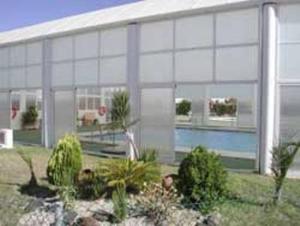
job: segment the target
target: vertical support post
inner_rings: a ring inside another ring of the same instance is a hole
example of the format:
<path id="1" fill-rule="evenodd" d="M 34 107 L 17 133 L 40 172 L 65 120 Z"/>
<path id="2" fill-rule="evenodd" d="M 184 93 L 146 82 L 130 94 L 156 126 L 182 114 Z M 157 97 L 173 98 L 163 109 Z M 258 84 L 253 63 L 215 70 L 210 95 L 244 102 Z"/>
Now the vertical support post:
<path id="1" fill-rule="evenodd" d="M 140 95 L 139 82 L 139 45 L 140 41 L 139 36 L 140 32 L 139 31 L 140 27 L 139 24 L 134 23 L 128 25 L 127 46 L 127 85 L 130 96 L 131 120 L 135 120 L 140 119 Z M 140 144 L 140 122 L 134 127 L 134 135 L 136 144 L 139 148 Z"/>
<path id="2" fill-rule="evenodd" d="M 52 147 L 53 146 L 54 138 L 53 139 L 54 133 L 54 127 L 53 129 L 54 123 L 53 104 L 53 100 L 51 92 L 51 79 L 52 75 L 51 70 L 51 41 L 49 40 L 44 40 L 43 43 L 43 53 L 42 86 L 42 100 L 43 98 L 42 104 L 43 102 L 42 109 L 43 113 L 42 114 L 42 137 L 43 145 L 48 148 Z"/>
<path id="3" fill-rule="evenodd" d="M 270 171 L 272 155 L 271 154 L 272 149 L 275 143 L 274 135 L 275 129 L 275 120 L 276 100 L 276 65 L 277 43 L 277 5 L 274 3 L 267 3 L 262 6 L 263 14 L 263 19 L 262 30 L 263 34 L 262 43 L 262 74 L 260 84 L 261 97 L 260 106 L 261 110 L 260 121 L 259 141 L 260 163 L 260 173 L 264 174 L 268 174 L 272 171 Z"/>

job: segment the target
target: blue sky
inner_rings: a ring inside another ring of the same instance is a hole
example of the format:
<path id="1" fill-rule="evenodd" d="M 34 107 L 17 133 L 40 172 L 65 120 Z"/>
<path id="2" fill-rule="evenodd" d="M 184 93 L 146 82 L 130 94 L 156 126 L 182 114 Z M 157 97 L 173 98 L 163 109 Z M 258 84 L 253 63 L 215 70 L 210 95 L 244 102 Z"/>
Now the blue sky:
<path id="1" fill-rule="evenodd" d="M 107 7 L 139 1 L 137 0 L 1 0 L 0 13 L 0 32 L 26 26 L 43 22 L 60 18 L 68 16 L 96 10 Z"/>

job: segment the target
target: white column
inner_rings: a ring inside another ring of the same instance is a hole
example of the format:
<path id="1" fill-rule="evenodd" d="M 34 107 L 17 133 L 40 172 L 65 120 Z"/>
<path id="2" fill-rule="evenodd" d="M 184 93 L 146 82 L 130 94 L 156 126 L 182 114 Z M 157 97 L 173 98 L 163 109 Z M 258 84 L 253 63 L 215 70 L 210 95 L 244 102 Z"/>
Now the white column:
<path id="1" fill-rule="evenodd" d="M 260 173 L 265 174 L 270 174 L 270 169 L 272 156 L 271 152 L 275 142 L 274 138 L 275 124 L 276 84 L 276 69 L 277 35 L 277 5 L 274 3 L 268 3 L 263 5 L 263 21 L 262 30 L 263 34 L 262 43 L 262 75 L 260 83 L 261 100 L 260 103 L 259 143 L 260 161 Z"/>
<path id="2" fill-rule="evenodd" d="M 139 24 L 134 23 L 128 25 L 127 48 L 127 85 L 130 95 L 131 118 L 131 120 L 135 120 L 140 119 L 140 95 L 141 95 L 139 87 L 139 32 L 140 28 Z M 140 143 L 140 123 L 134 128 L 134 137 L 136 143 L 138 147 Z"/>
<path id="3" fill-rule="evenodd" d="M 42 73 L 43 71 L 42 78 L 42 100 L 43 98 L 42 105 L 42 111 L 43 109 L 42 116 L 42 141 L 44 146 L 48 148 L 52 147 L 53 146 L 54 138 L 54 132 L 53 128 L 54 124 L 53 112 L 53 100 L 51 90 L 51 74 L 52 76 L 51 69 L 51 41 L 47 40 L 46 40 L 44 41 L 43 42 L 43 68 Z"/>

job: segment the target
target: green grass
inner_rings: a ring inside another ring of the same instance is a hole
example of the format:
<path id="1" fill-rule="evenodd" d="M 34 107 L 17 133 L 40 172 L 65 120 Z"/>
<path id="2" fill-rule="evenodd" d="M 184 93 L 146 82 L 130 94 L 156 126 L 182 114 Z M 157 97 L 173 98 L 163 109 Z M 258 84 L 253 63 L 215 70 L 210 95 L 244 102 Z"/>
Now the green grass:
<path id="1" fill-rule="evenodd" d="M 229 173 L 229 185 L 230 193 L 236 198 L 228 199 L 217 207 L 222 216 L 223 221 L 222 226 L 277 226 L 295 226 L 300 225 L 300 180 L 287 180 L 284 186 L 284 202 L 275 208 L 268 205 L 271 201 L 273 189 L 272 178 L 248 173 Z M 30 198 L 30 197 L 21 194 L 18 190 L 20 186 L 28 182 L 30 175 L 28 168 L 18 155 L 15 150 L 0 150 L 0 226 L 7 226 L 16 225 L 21 215 L 25 213 L 24 207 Z M 47 185 L 46 176 L 46 165 L 51 152 L 45 149 L 36 147 L 32 148 L 27 147 L 23 148 L 32 155 L 35 171 L 40 184 Z M 93 168 L 98 164 L 99 160 L 106 161 L 102 158 L 86 155 L 83 156 L 84 168 Z M 163 175 L 177 172 L 177 167 L 162 165 L 162 172 Z"/>

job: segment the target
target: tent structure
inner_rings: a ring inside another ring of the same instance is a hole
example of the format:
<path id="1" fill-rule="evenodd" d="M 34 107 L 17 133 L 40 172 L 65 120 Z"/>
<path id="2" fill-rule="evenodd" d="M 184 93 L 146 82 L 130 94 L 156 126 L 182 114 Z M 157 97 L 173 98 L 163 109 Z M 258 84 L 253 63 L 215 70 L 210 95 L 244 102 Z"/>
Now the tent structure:
<path id="1" fill-rule="evenodd" d="M 159 156 L 162 162 L 174 162 L 178 153 L 183 153 L 176 143 L 179 135 L 176 108 L 178 100 L 189 100 L 191 104 L 191 113 L 183 127 L 203 129 L 231 129 L 253 133 L 252 153 L 237 154 L 236 158 L 250 155 L 255 163 L 254 167 L 262 173 L 270 173 L 271 155 L 272 147 L 280 142 L 297 138 L 300 127 L 300 104 L 298 94 L 300 90 L 300 65 L 298 61 L 300 53 L 300 2 L 291 0 L 145 0 L 134 3 L 83 14 L 6 32 L 0 33 L 0 129 L 13 127 L 11 115 L 17 105 L 21 109 L 26 107 L 26 102 L 18 102 L 12 107 L 13 100 L 20 92 L 29 96 L 38 92 L 40 107 L 42 145 L 50 148 L 65 132 L 77 132 L 78 108 L 94 109 L 94 113 L 79 113 L 88 120 L 106 121 L 108 117 L 101 115 L 109 106 L 112 90 L 126 90 L 130 93 L 131 117 L 140 119 L 138 124 L 134 127 L 135 139 L 140 147 L 154 147 L 159 149 Z M 219 99 L 222 104 L 233 103 L 235 110 L 228 115 L 214 115 L 213 107 Z M 289 175 L 300 176 L 300 159 L 299 157 Z M 220 153 L 232 156 L 231 149 Z M 238 137 L 242 150 L 244 141 Z M 99 106 L 104 111 L 99 113 Z"/>

